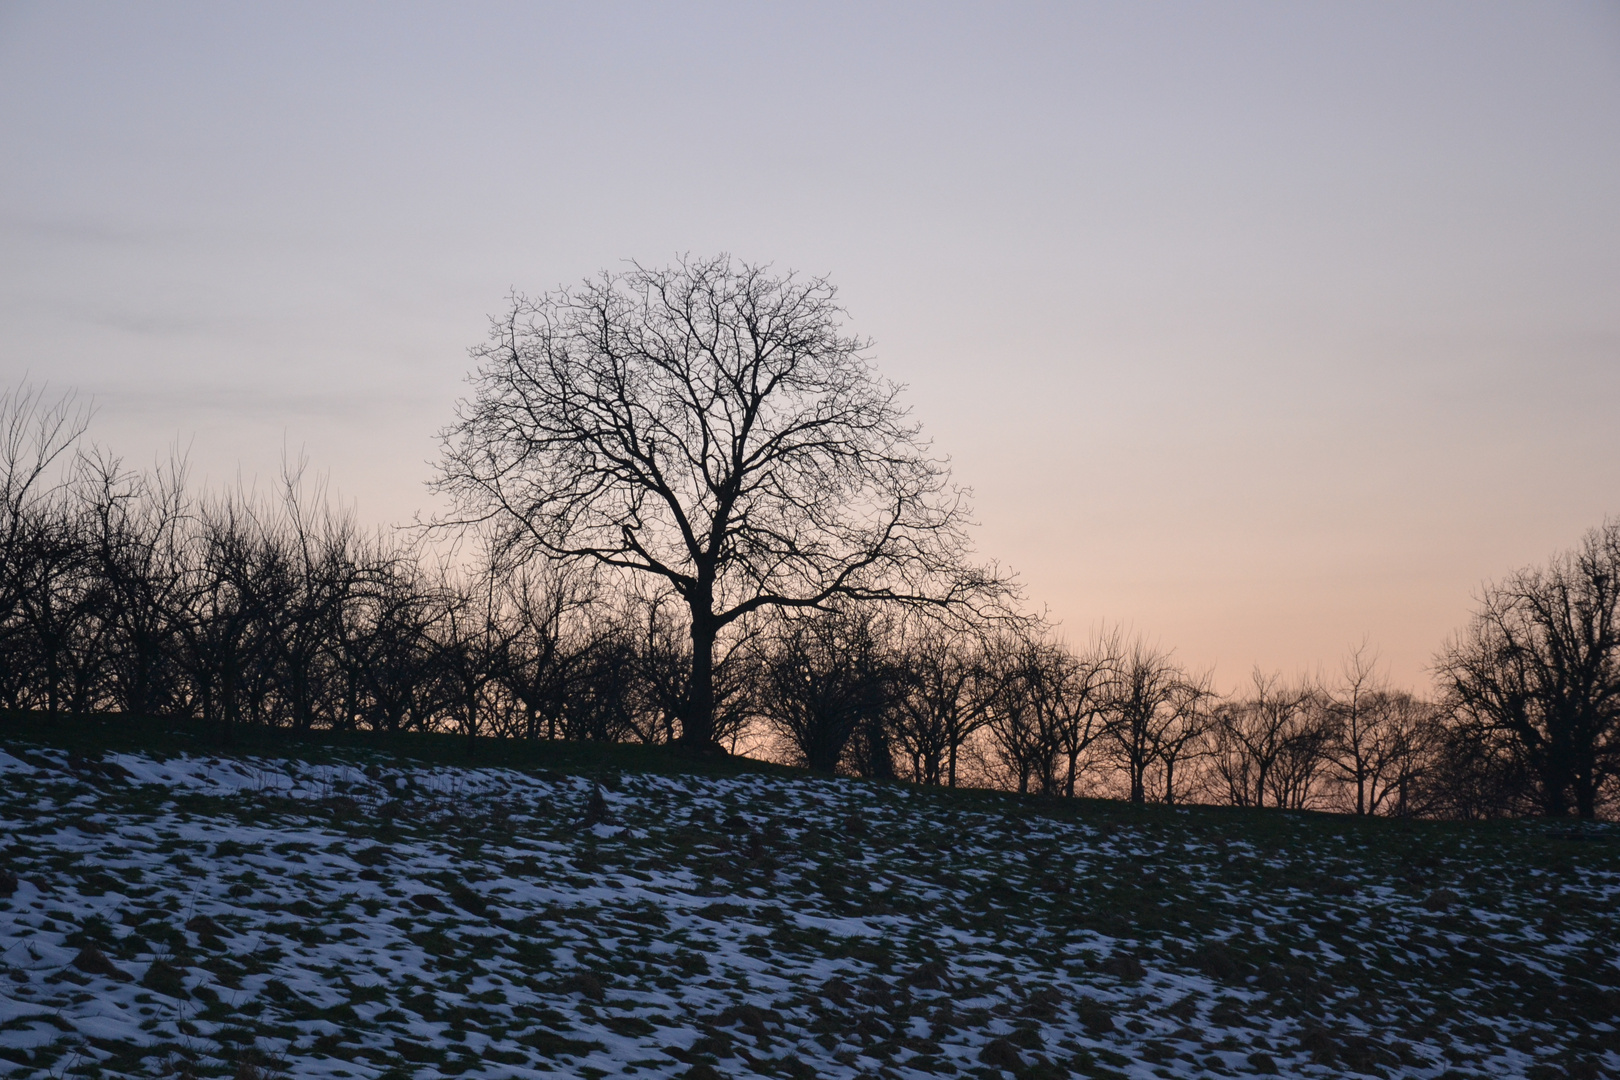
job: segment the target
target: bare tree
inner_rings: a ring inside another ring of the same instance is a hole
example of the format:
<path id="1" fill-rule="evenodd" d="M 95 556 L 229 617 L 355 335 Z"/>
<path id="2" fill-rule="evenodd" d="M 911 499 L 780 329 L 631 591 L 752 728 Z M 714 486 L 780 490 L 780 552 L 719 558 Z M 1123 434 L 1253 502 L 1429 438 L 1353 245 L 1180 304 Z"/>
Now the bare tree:
<path id="1" fill-rule="evenodd" d="M 486 715 L 492 710 L 491 690 L 496 686 L 496 673 L 506 666 L 505 657 L 514 628 L 510 622 L 502 620 L 497 589 L 497 574 L 486 568 L 480 573 L 457 577 L 445 566 L 440 571 L 436 592 L 444 599 L 434 637 L 441 700 L 467 739 L 468 753 L 473 753 L 478 736 L 484 732 Z"/>
<path id="2" fill-rule="evenodd" d="M 53 472 L 83 435 L 89 423 L 90 409 L 80 405 L 74 395 L 66 394 L 54 401 L 46 401 L 44 390 L 26 385 L 0 391 L 0 554 L 10 553 L 13 531 L 26 523 L 27 510 L 60 491 L 66 477 Z"/>
<path id="3" fill-rule="evenodd" d="M 637 682 L 641 660 L 637 650 L 638 641 L 634 626 L 620 620 L 596 622 L 589 635 L 581 640 L 570 659 L 569 692 L 562 709 L 563 734 L 567 739 L 600 742 L 651 741 L 648 725 L 639 721 L 643 704 Z"/>
<path id="4" fill-rule="evenodd" d="M 987 664 L 994 687 L 988 700 L 986 731 L 992 759 L 999 764 L 1003 782 L 1009 781 L 1021 795 L 1032 791 L 1056 794 L 1042 784 L 1056 775 L 1059 746 L 1052 710 L 1042 707 L 1046 689 L 1055 681 L 1046 670 L 1058 659 L 1056 650 L 1036 633 L 1018 632 L 1000 635 L 992 644 Z"/>
<path id="5" fill-rule="evenodd" d="M 881 716 L 890 706 L 894 676 L 884 652 L 883 632 L 869 612 L 836 610 L 784 616 L 778 624 L 778 631 L 766 646 L 755 696 L 762 717 L 785 742 L 792 756 L 812 770 L 832 774 L 844 760 L 851 741 L 863 727 Z"/>
<path id="6" fill-rule="evenodd" d="M 1436 662 L 1448 701 L 1464 723 L 1485 735 L 1506 736 L 1498 745 L 1520 759 L 1544 815 L 1594 818 L 1602 791 L 1620 775 L 1620 567 L 1620 522 L 1611 521 L 1587 534 L 1579 548 L 1552 560 L 1548 567 L 1524 569 L 1483 590 L 1479 611 L 1468 628 L 1444 648 Z"/>
<path id="7" fill-rule="evenodd" d="M 7 660 L 0 668 L 0 692 L 9 708 L 28 707 L 41 697 L 54 709 L 61 683 L 54 674 L 41 678 L 38 668 L 60 666 L 67 641 L 59 639 L 62 590 L 74 553 L 63 542 L 68 539 L 64 494 L 69 475 L 70 452 L 87 428 L 90 413 L 70 394 L 49 401 L 42 389 L 25 385 L 0 391 L 0 652 Z"/>
<path id="8" fill-rule="evenodd" d="M 1542 809 L 1534 776 L 1530 772 L 1525 756 L 1510 733 L 1463 710 L 1442 709 L 1431 726 L 1426 766 L 1404 793 L 1407 797 L 1410 813 L 1464 820 L 1474 820 L 1534 814 Z"/>
<path id="9" fill-rule="evenodd" d="M 1376 674 L 1376 659 L 1364 642 L 1351 651 L 1345 661 L 1339 686 L 1322 697 L 1331 725 L 1327 748 L 1327 764 L 1355 792 L 1354 811 L 1358 816 L 1370 813 L 1368 787 L 1376 782 L 1379 752 L 1379 733 L 1386 715 L 1387 689 Z"/>
<path id="10" fill-rule="evenodd" d="M 276 687 L 281 706 L 294 729 L 307 730 L 323 721 L 335 727 L 349 727 L 354 719 L 345 702 L 347 688 L 333 649 L 334 623 L 353 603 L 356 593 L 363 588 L 371 570 L 358 560 L 357 531 L 351 511 L 334 510 L 327 501 L 324 481 L 317 480 L 312 488 L 306 487 L 303 477 L 308 463 L 302 458 L 283 462 L 281 520 L 277 538 L 286 549 L 290 567 L 290 593 L 285 625 L 275 640 Z"/>
<path id="11" fill-rule="evenodd" d="M 23 509 L 13 534 L 14 614 L 22 636 L 14 639 L 7 659 L 10 666 L 30 669 L 32 692 L 29 704 L 51 713 L 85 711 L 94 692 L 96 641 L 105 625 L 98 617 L 102 591 L 91 569 L 91 552 L 84 542 L 85 524 L 80 504 L 70 496 L 43 500 Z"/>
<path id="12" fill-rule="evenodd" d="M 1246 698 L 1223 703 L 1215 712 L 1211 760 L 1215 774 L 1231 805 L 1262 807 L 1268 805 L 1299 810 L 1310 803 L 1326 740 L 1326 732 L 1313 705 L 1314 689 L 1306 683 L 1287 684 L 1277 675 L 1264 675 L 1257 667 L 1253 674 L 1253 692 Z"/>
<path id="13" fill-rule="evenodd" d="M 1379 717 L 1369 749 L 1365 792 L 1367 813 L 1407 817 L 1431 814 L 1434 800 L 1433 765 L 1445 737 L 1440 711 L 1434 704 L 1403 691 L 1391 691 L 1377 706 Z"/>
<path id="14" fill-rule="evenodd" d="M 1140 805 L 1148 798 L 1147 779 L 1155 769 L 1162 775 L 1163 802 L 1174 803 L 1178 792 L 1176 766 L 1184 761 L 1207 728 L 1208 677 L 1190 675 L 1167 653 L 1138 639 L 1118 652 L 1104 700 L 1106 743 L 1110 755 L 1128 775 L 1130 801 Z"/>
<path id="15" fill-rule="evenodd" d="M 334 647 L 347 682 L 353 687 L 356 714 L 372 729 L 391 733 L 424 726 L 435 709 L 437 697 L 431 676 L 436 653 L 435 634 L 444 604 L 419 562 L 405 554 L 384 550 L 379 542 L 366 561 L 374 569 L 366 585 L 333 623 Z"/>
<path id="16" fill-rule="evenodd" d="M 185 489 L 185 462 L 177 457 L 150 475 L 127 472 L 116 458 L 88 454 L 83 461 L 82 491 L 86 502 L 87 539 L 104 592 L 111 639 L 105 660 L 111 705 L 127 714 L 142 717 L 177 712 L 183 697 L 178 666 L 178 624 L 184 606 L 186 529 L 193 510 Z"/>
<path id="17" fill-rule="evenodd" d="M 934 620 L 924 620 L 909 628 L 897 666 L 902 687 L 896 702 L 895 735 L 900 751 L 909 763 L 909 779 L 919 784 L 957 786 L 959 761 L 963 746 L 987 721 L 994 686 L 982 643 L 975 635 L 956 633 Z"/>
<path id="18" fill-rule="evenodd" d="M 950 606 L 998 591 L 1000 581 L 968 563 L 965 502 L 898 402 L 898 388 L 875 376 L 864 341 L 844 333 L 833 287 L 823 279 L 781 275 L 722 256 L 607 276 L 534 299 L 517 296 L 476 356 L 475 392 L 447 431 L 438 489 L 454 497 L 459 512 L 449 524 L 494 523 L 506 553 L 575 562 L 661 579 L 685 602 L 693 648 L 681 740 L 699 748 L 714 744 L 714 656 L 717 637 L 735 622 L 762 609 L 818 608 L 835 601 L 883 600 Z"/>
<path id="19" fill-rule="evenodd" d="M 503 612 L 511 627 L 501 669 L 496 674 L 522 713 L 521 734 L 528 739 L 559 737 L 573 669 L 574 642 L 585 610 L 597 597 L 590 581 L 567 574 L 551 563 L 536 567 L 524 566 L 502 574 L 500 584 L 504 592 Z"/>
<path id="20" fill-rule="evenodd" d="M 1085 655 L 1077 656 L 1060 642 L 1049 637 L 1046 628 L 1032 621 L 998 637 L 989 665 L 996 688 L 989 700 L 987 728 L 994 753 L 1019 792 L 1032 792 L 1073 798 L 1088 749 L 1103 733 L 1100 710 L 1113 659 L 1108 639 L 1100 639 Z"/>
<path id="21" fill-rule="evenodd" d="M 238 722 L 270 720 L 266 708 L 275 686 L 275 655 L 293 597 L 296 572 L 289 545 L 276 519 L 242 492 L 219 496 L 200 505 L 183 554 L 185 580 L 175 622 L 180 664 L 185 673 L 193 708 L 207 720 L 221 723 L 227 732 Z"/>
<path id="22" fill-rule="evenodd" d="M 1386 813 L 1407 817 L 1417 809 L 1416 796 L 1436 746 L 1436 713 L 1434 706 L 1403 691 L 1392 690 L 1377 672 L 1376 659 L 1365 643 L 1348 653 L 1338 685 L 1321 693 L 1317 701 L 1326 733 L 1322 760 L 1344 795 L 1344 804 L 1358 816 Z"/>
<path id="23" fill-rule="evenodd" d="M 1057 719 L 1058 742 L 1063 758 L 1062 792 L 1065 797 L 1074 798 L 1080 775 L 1090 749 L 1104 734 L 1103 708 L 1110 690 L 1118 676 L 1120 651 L 1117 634 L 1098 634 L 1083 653 L 1075 654 L 1065 650 L 1057 674 L 1050 706 Z"/>

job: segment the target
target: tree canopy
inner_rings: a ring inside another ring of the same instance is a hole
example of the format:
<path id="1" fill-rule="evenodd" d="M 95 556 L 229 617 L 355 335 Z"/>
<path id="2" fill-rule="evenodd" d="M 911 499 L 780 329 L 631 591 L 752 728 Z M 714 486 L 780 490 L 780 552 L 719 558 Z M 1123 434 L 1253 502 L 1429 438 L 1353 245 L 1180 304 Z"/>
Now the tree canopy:
<path id="1" fill-rule="evenodd" d="M 877 376 L 865 340 L 848 333 L 831 283 L 718 257 L 603 275 L 535 298 L 517 296 L 473 354 L 479 365 L 455 422 L 445 433 L 439 489 L 454 497 L 457 524 L 489 524 L 501 555 L 518 561 L 540 557 L 653 578 L 684 600 L 691 618 L 692 673 L 682 739 L 704 745 L 711 739 L 715 639 L 731 623 L 765 609 L 819 608 L 831 602 L 888 601 L 948 608 L 984 600 L 1006 588 L 993 572 L 972 563 L 966 533 L 968 504 L 899 401 L 900 387 Z"/>

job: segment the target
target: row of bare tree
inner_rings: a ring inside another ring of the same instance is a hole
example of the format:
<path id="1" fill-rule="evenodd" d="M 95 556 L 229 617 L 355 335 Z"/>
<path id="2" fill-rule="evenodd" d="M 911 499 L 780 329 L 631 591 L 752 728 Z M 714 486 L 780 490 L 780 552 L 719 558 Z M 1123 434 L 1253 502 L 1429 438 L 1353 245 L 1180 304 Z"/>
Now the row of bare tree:
<path id="1" fill-rule="evenodd" d="M 50 403 L 24 391 L 0 401 L 0 708 L 16 711 L 184 716 L 227 724 L 258 723 L 294 728 L 439 729 L 536 737 L 652 740 L 669 737 L 672 718 L 660 662 L 667 659 L 668 622 L 658 605 L 593 604 L 593 595 L 537 573 L 469 574 L 432 559 L 409 533 L 363 533 L 290 472 L 278 497 L 264 500 L 240 493 L 200 497 L 188 491 L 181 465 L 140 473 L 97 451 L 77 447 L 87 416 L 69 400 Z"/>
<path id="2" fill-rule="evenodd" d="M 721 743 L 823 770 L 941 785 L 992 785 L 1049 797 L 1100 795 L 1140 802 L 1198 802 L 1395 815 L 1612 814 L 1620 765 L 1620 632 L 1614 622 L 1620 578 L 1620 526 L 1590 534 L 1579 551 L 1487 589 L 1477 618 L 1440 653 L 1438 699 L 1428 702 L 1380 682 L 1365 648 L 1352 654 L 1337 681 L 1255 675 L 1247 691 L 1223 695 L 1166 651 L 1114 631 L 1071 649 L 1039 620 L 1012 618 L 969 627 L 911 608 L 848 602 L 741 618 L 719 645 L 712 671 L 713 731 Z M 435 730 L 510 737 L 660 743 L 679 739 L 690 693 L 693 649 L 684 604 L 667 592 L 641 594 L 549 564 L 435 560 L 417 533 L 364 533 L 289 470 L 276 498 L 191 493 L 181 466 L 139 473 L 80 443 L 86 417 L 71 404 L 17 391 L 0 402 L 0 709 L 169 716 L 304 729 Z"/>
<path id="3" fill-rule="evenodd" d="M 1339 682 L 1286 681 L 1256 672 L 1247 693 L 1217 695 L 1207 674 L 1189 672 L 1168 652 L 1114 632 L 1073 651 L 1033 621 L 978 637 L 919 620 L 896 621 L 854 612 L 801 616 L 768 637 L 754 664 L 764 670 L 749 710 L 774 754 L 817 768 L 931 784 L 987 784 L 1047 796 L 1103 795 L 1143 803 L 1219 802 L 1238 806 L 1335 809 L 1360 814 L 1469 813 L 1442 790 L 1457 770 L 1446 766 L 1448 729 L 1442 709 L 1379 682 L 1366 649 L 1353 653 Z"/>

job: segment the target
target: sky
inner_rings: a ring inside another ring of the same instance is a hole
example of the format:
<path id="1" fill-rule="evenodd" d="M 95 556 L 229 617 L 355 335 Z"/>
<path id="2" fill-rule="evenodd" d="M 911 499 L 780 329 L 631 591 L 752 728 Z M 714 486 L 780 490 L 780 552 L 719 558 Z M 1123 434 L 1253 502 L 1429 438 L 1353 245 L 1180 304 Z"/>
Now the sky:
<path id="1" fill-rule="evenodd" d="M 1072 640 L 1119 623 L 1233 687 L 1251 670 L 1332 674 L 1351 645 L 1368 641 L 1396 683 L 1424 688 L 1435 649 L 1466 620 L 1483 583 L 1570 546 L 1620 504 L 1620 3 L 750 4 L 0 4 L 0 10 L 0 385 L 30 380 L 95 401 L 94 437 L 139 467 L 180 448 L 207 483 L 272 482 L 284 454 L 303 454 L 365 521 L 396 522 L 433 507 L 425 485 L 476 345 L 512 290 L 535 293 L 612 268 L 717 252 L 831 278 L 884 375 L 905 384 L 913 414 L 976 497 L 978 550 L 1011 569 Z"/>

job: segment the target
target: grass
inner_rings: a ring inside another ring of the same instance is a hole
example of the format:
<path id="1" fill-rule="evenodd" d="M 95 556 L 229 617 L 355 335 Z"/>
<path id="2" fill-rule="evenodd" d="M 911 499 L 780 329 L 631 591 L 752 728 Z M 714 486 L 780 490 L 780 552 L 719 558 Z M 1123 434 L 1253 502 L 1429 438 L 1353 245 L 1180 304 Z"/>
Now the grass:
<path id="1" fill-rule="evenodd" d="M 0 867 L 0 1074 L 404 1077 L 573 1075 L 1010 1078 L 1158 1076 L 1595 1077 L 1620 1075 L 1620 831 L 1541 822 L 1423 823 L 1220 809 L 1065 803 L 824 779 L 753 762 L 692 760 L 659 749 L 479 743 L 451 737 L 289 736 L 239 730 L 231 743 L 186 725 L 93 719 L 69 723 L 9 720 L 0 731 L 0 817 L 9 836 Z"/>
<path id="2" fill-rule="evenodd" d="M 368 755 L 426 765 L 544 769 L 591 775 L 619 772 L 719 776 L 747 774 L 798 775 L 798 770 L 744 758 L 693 755 L 671 746 L 528 740 L 424 732 L 299 731 L 250 725 L 226 726 L 187 719 L 131 718 L 116 714 L 76 716 L 0 712 L 0 739 L 50 746 L 87 756 L 122 752 L 168 754 L 226 754 L 237 756 L 295 757 L 309 762 L 348 761 Z"/>

